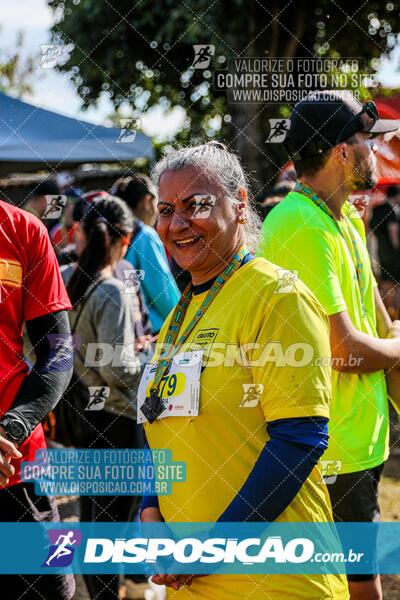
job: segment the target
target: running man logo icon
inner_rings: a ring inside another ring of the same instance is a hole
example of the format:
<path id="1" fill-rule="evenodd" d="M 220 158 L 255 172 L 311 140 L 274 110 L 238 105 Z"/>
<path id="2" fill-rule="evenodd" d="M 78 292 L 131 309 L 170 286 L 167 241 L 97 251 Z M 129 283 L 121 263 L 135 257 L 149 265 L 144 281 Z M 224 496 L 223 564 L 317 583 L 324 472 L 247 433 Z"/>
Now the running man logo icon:
<path id="1" fill-rule="evenodd" d="M 46 209 L 43 215 L 42 219 L 57 219 L 61 217 L 62 211 L 66 205 L 67 201 L 67 195 L 45 195 L 46 203 Z"/>
<path id="2" fill-rule="evenodd" d="M 256 407 L 264 390 L 264 384 L 242 384 L 243 392 L 243 397 L 239 407 Z"/>
<path id="3" fill-rule="evenodd" d="M 47 44 L 41 44 L 40 47 L 42 54 L 40 63 L 40 67 L 44 69 L 49 69 L 53 68 L 58 64 L 58 60 L 61 56 L 63 52 L 64 47 L 63 45 Z"/>
<path id="4" fill-rule="evenodd" d="M 286 133 L 289 129 L 290 125 L 290 119 L 269 119 L 270 127 L 270 132 L 266 140 L 266 143 L 281 143 L 285 139 Z"/>
<path id="5" fill-rule="evenodd" d="M 363 218 L 368 207 L 370 200 L 369 196 L 366 194 L 352 194 L 348 196 L 348 200 L 351 205 L 351 210 L 349 210 L 348 217 L 352 219 L 359 219 Z"/>
<path id="6" fill-rule="evenodd" d="M 47 372 L 52 372 L 56 371 L 63 372 L 69 371 L 73 367 L 74 349 L 80 349 L 82 339 L 80 335 L 76 334 L 48 334 L 47 338 L 49 342 L 51 352 L 50 353 L 49 360 L 47 364 Z"/>
<path id="7" fill-rule="evenodd" d="M 277 270 L 278 280 L 276 290 L 275 288 L 274 293 L 278 293 L 282 294 L 286 293 L 290 293 L 293 291 L 295 283 L 299 279 L 298 274 L 298 270 L 288 270 L 281 268 Z"/>
<path id="8" fill-rule="evenodd" d="M 193 62 L 191 66 L 192 69 L 205 69 L 209 67 L 210 61 L 212 56 L 214 56 L 215 50 L 215 46 L 211 45 L 193 45 L 193 49 L 195 54 Z"/>
<path id="9" fill-rule="evenodd" d="M 215 206 L 216 202 L 216 196 L 212 195 L 206 195 L 196 194 L 193 198 L 195 202 L 194 207 L 194 211 L 192 217 L 198 219 L 208 219 L 211 213 L 211 209 Z"/>
<path id="10" fill-rule="evenodd" d="M 335 483 L 337 479 L 337 476 L 340 472 L 342 468 L 342 461 L 338 460 L 320 460 L 321 472 L 321 479 L 316 483 L 323 484 L 327 485 Z"/>
<path id="11" fill-rule="evenodd" d="M 118 138 L 115 142 L 122 143 L 131 143 L 135 141 L 137 130 L 141 129 L 141 123 L 139 119 L 133 118 L 125 118 L 120 120 L 120 133 Z"/>
<path id="12" fill-rule="evenodd" d="M 49 538 L 50 544 L 48 555 L 41 567 L 66 567 L 72 564 L 75 551 L 75 548 L 80 547 L 82 538 L 82 532 L 78 530 L 58 529 L 47 530 Z"/>
<path id="13" fill-rule="evenodd" d="M 122 293 L 137 293 L 141 287 L 139 282 L 144 280 L 145 271 L 140 269 L 123 269 L 124 277 L 123 288 Z"/>
<path id="14" fill-rule="evenodd" d="M 90 398 L 85 410 L 98 411 L 103 410 L 106 400 L 110 394 L 110 388 L 103 386 L 95 386 L 93 387 L 89 387 L 89 392 Z"/>

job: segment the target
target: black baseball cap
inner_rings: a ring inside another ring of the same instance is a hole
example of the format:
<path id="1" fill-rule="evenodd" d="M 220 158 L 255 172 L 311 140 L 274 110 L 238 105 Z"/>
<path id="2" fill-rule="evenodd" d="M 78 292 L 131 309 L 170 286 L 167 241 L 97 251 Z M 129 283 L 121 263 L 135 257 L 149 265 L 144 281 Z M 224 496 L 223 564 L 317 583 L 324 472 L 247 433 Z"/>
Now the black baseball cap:
<path id="1" fill-rule="evenodd" d="M 380 119 L 376 105 L 371 101 L 363 104 L 354 97 L 352 93 L 346 90 L 326 90 L 311 92 L 302 100 L 296 104 L 290 116 L 290 125 L 283 143 L 291 158 L 295 160 L 310 158 L 323 152 L 348 139 L 357 132 L 367 132 L 378 134 L 394 131 L 400 127 L 400 120 Z"/>

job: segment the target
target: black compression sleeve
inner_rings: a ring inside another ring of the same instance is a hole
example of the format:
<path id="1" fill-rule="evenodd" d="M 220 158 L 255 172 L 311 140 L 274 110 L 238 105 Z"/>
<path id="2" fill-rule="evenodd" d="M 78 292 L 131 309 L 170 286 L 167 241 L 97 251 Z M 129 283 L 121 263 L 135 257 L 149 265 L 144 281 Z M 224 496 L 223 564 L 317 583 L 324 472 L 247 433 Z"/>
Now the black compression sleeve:
<path id="1" fill-rule="evenodd" d="M 73 344 L 67 311 L 63 310 L 45 315 L 26 322 L 27 332 L 35 351 L 36 361 L 31 371 L 25 378 L 18 391 L 11 407 L 4 416 L 13 417 L 24 424 L 28 437 L 35 427 L 48 415 L 58 402 L 67 387 L 72 375 L 73 361 Z"/>

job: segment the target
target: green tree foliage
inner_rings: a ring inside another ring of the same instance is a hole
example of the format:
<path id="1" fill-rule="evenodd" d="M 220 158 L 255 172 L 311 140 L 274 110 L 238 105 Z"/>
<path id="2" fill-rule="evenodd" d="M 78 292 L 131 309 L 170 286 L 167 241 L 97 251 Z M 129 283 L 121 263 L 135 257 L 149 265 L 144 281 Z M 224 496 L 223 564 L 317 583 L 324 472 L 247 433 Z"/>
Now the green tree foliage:
<path id="1" fill-rule="evenodd" d="M 279 144 L 265 144 L 269 118 L 288 115 L 288 108 L 278 104 L 228 103 L 226 93 L 213 88 L 213 71 L 223 68 L 231 57 L 313 57 L 322 56 L 363 57 L 368 61 L 379 58 L 394 47 L 400 23 L 399 6 L 396 2 L 361 1 L 354 3 L 347 0 L 298 0 L 283 3 L 279 0 L 163 0 L 159 2 L 148 0 L 47 0 L 55 12 L 57 21 L 53 28 L 54 41 L 73 45 L 69 60 L 59 68 L 70 73 L 86 108 L 95 103 L 102 92 L 107 91 L 116 108 L 126 101 L 132 106 L 132 114 L 137 115 L 158 103 L 167 110 L 176 105 L 184 106 L 187 116 L 183 129 L 176 135 L 179 142 L 192 143 L 210 136 L 220 137 L 237 151 L 256 180 L 256 188 L 270 186 L 287 157 Z M 193 44 L 212 44 L 216 48 L 209 70 L 189 70 L 194 58 Z"/>
<path id="2" fill-rule="evenodd" d="M 4 51 L 0 51 L 0 91 L 11 94 L 17 97 L 21 97 L 26 93 L 32 93 L 32 82 L 35 66 L 35 60 L 32 56 L 24 60 L 21 55 L 24 43 L 24 38 L 22 32 L 17 35 L 16 48 L 12 55 Z"/>

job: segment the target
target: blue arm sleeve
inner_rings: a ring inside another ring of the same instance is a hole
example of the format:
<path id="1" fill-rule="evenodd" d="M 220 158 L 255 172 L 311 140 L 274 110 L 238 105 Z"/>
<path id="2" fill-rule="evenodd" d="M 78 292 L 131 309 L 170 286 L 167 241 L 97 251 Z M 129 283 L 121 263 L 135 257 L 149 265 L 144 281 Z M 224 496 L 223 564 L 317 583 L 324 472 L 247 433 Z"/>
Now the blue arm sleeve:
<path id="1" fill-rule="evenodd" d="M 158 496 L 151 496 L 145 495 L 147 496 L 143 496 L 140 510 L 140 514 L 145 508 L 152 507 L 159 508 Z"/>
<path id="2" fill-rule="evenodd" d="M 265 521 L 274 521 L 289 505 L 295 497 L 328 445 L 328 419 L 321 417 L 282 419 L 267 423 L 267 431 L 270 436 L 246 481 L 237 495 L 219 518 L 218 522 Z"/>
<path id="3" fill-rule="evenodd" d="M 150 507 L 160 508 L 159 507 L 158 496 L 156 495 L 153 496 L 149 495 L 143 495 L 142 500 L 140 511 L 140 515 L 144 509 Z M 149 450 L 150 449 L 147 441 L 146 439 L 145 449 Z"/>
<path id="4" fill-rule="evenodd" d="M 163 245 L 156 232 L 147 227 L 138 234 L 125 258 L 132 263 L 136 269 L 144 269 L 144 278 L 141 283 L 153 328 L 156 332 L 160 330 L 164 321 L 179 300 L 180 296 L 179 290 L 170 270 L 166 257 Z"/>

